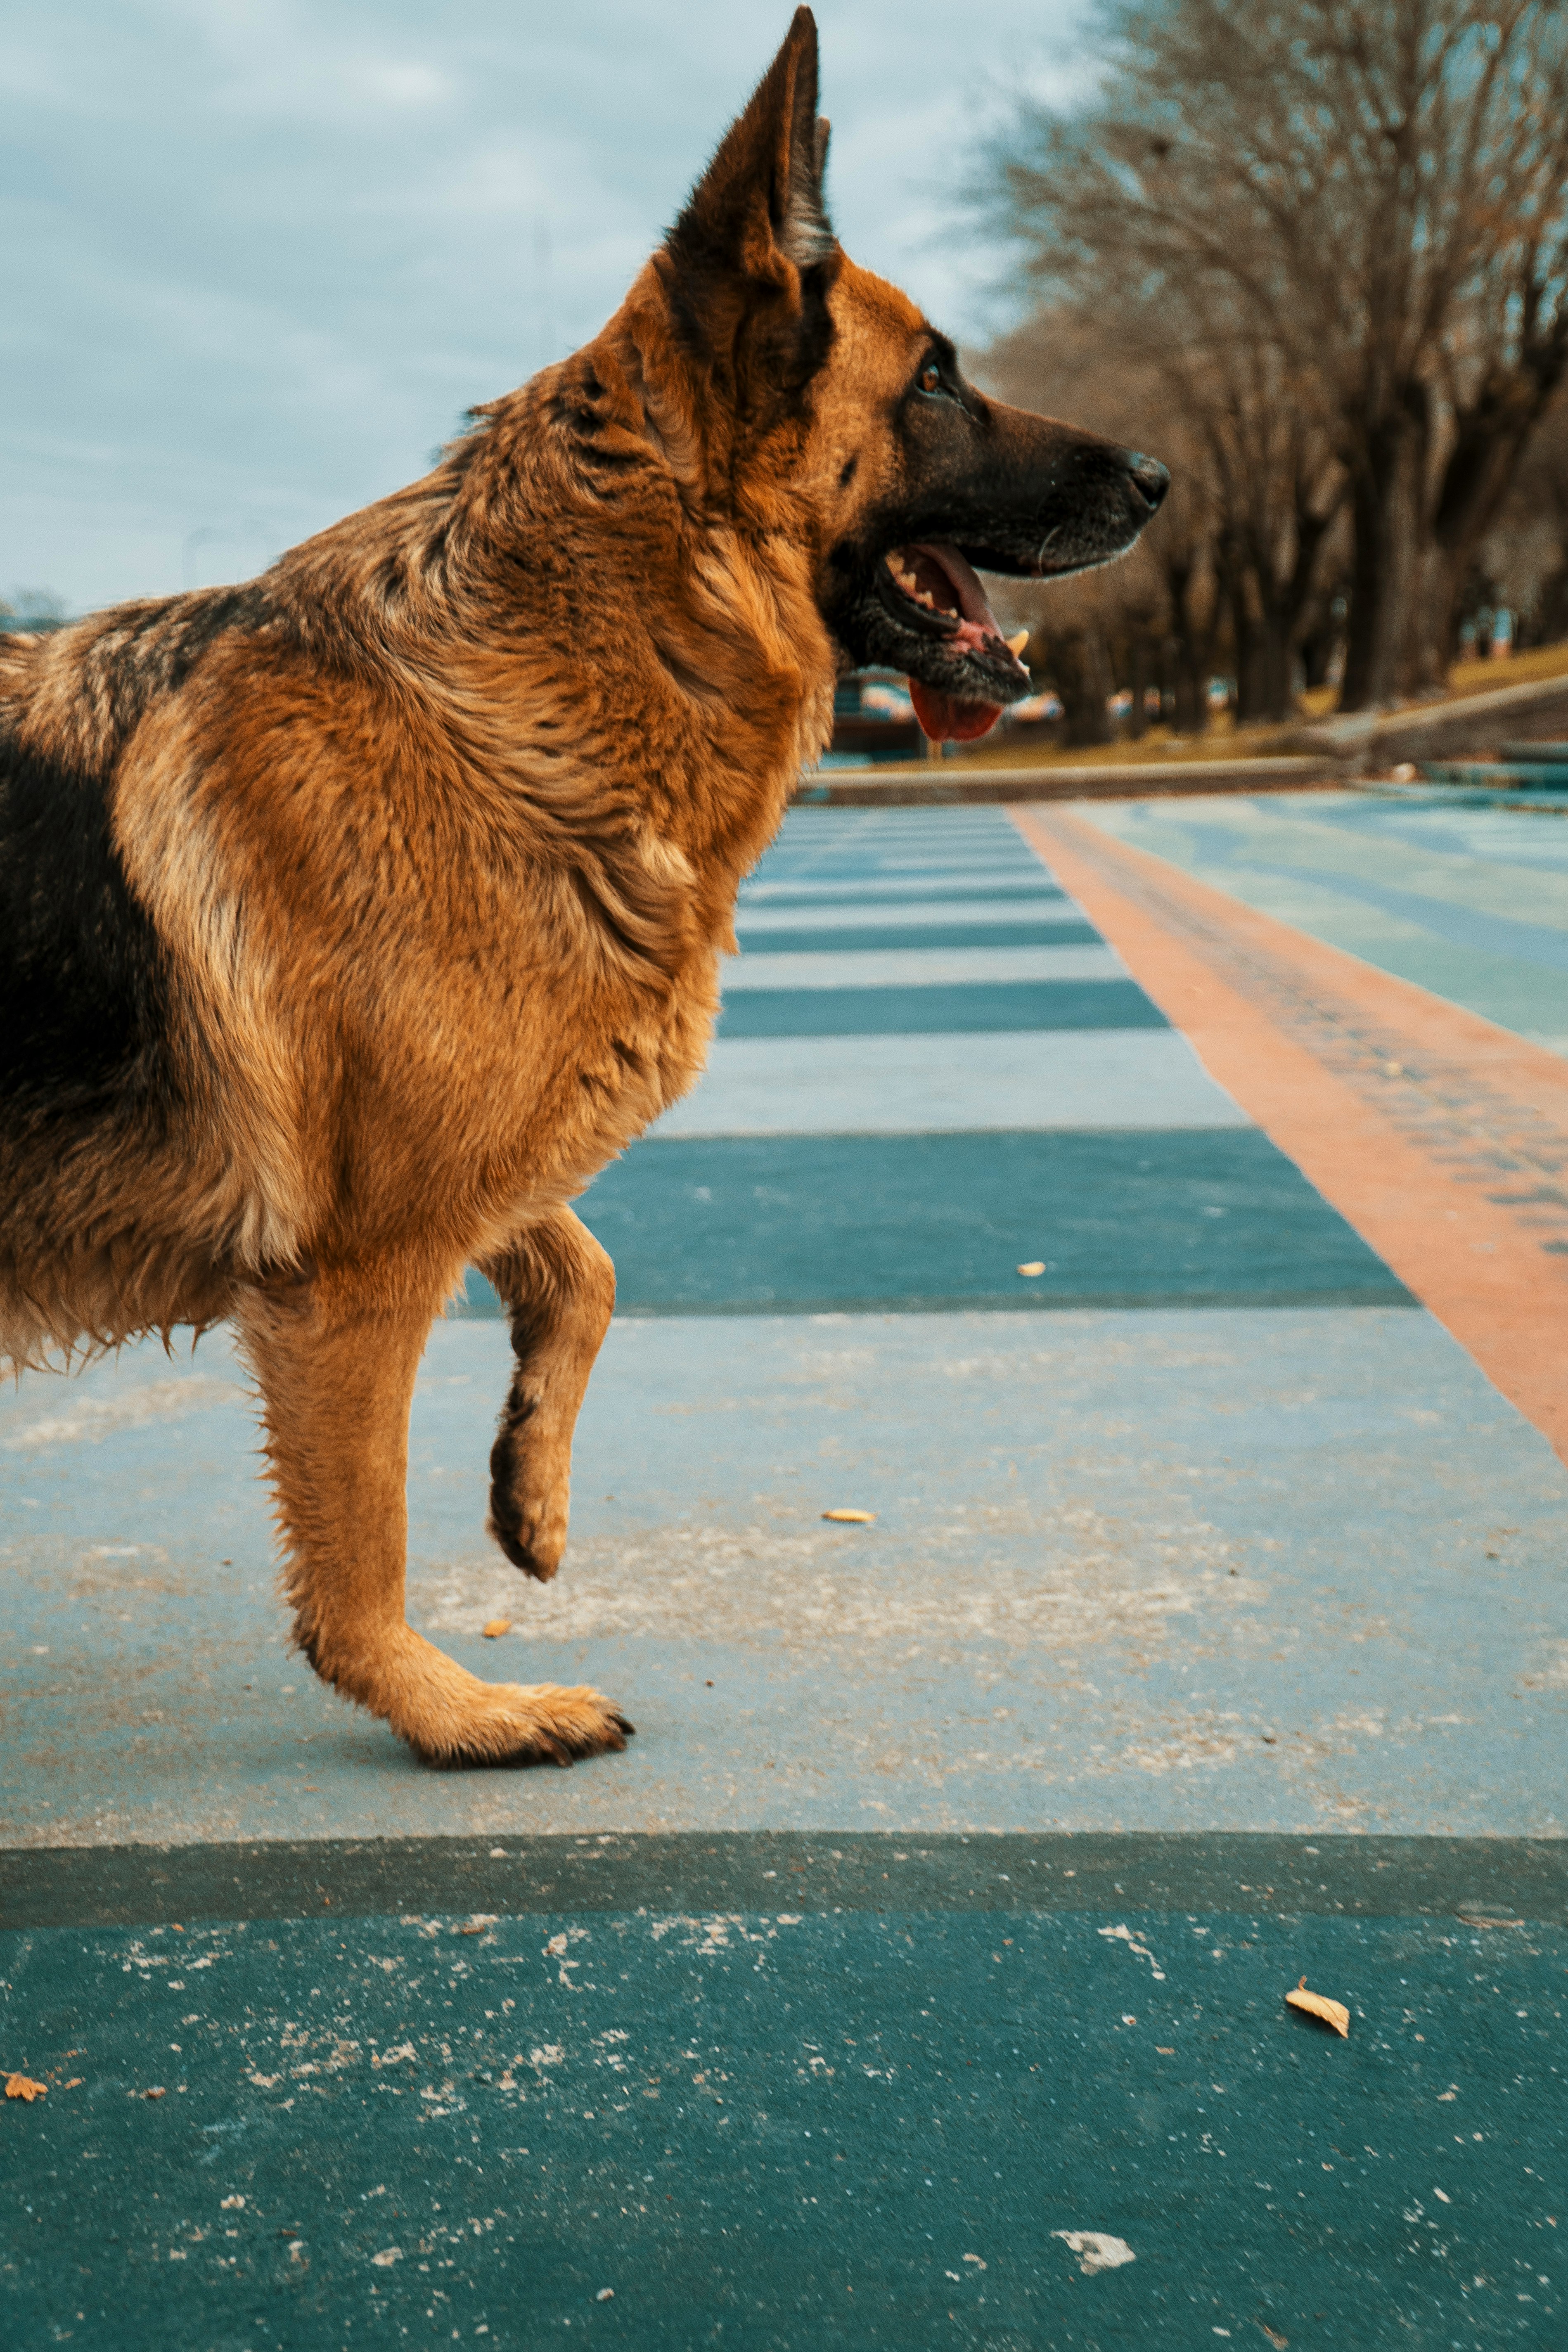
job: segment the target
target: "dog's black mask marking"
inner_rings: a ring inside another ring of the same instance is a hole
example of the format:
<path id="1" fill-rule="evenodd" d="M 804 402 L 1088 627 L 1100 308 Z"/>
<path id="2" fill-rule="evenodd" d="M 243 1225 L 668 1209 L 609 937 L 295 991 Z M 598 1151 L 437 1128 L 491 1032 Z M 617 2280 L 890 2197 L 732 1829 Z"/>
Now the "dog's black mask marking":
<path id="1" fill-rule="evenodd" d="M 926 610 L 901 591 L 886 563 L 889 551 L 922 545 L 953 545 L 975 571 L 1032 580 L 1057 577 L 1111 562 L 1131 548 L 1166 495 L 1170 477 L 1158 461 L 1059 422 L 990 402 L 963 380 L 950 345 L 934 336 L 894 421 L 900 446 L 902 478 L 894 493 L 868 513 L 854 536 L 831 550 L 823 615 L 853 665 L 892 667 L 957 700 L 1005 706 L 1030 691 L 1029 677 L 1004 646 L 954 646 L 955 617 Z"/>

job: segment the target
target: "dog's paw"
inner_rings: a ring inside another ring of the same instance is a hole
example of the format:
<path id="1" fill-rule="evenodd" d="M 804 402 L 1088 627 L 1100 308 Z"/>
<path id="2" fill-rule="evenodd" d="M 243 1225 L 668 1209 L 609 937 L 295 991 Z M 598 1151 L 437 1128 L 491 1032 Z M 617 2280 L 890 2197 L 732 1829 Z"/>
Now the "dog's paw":
<path id="1" fill-rule="evenodd" d="M 481 1765 L 552 1763 L 565 1768 L 580 1757 L 623 1748 L 636 1728 L 611 1700 L 587 1686 L 475 1685 L 479 1696 L 458 1717 L 444 1709 L 445 1720 L 404 1732 L 413 1748 L 425 1761 L 450 1768 Z"/>
<path id="2" fill-rule="evenodd" d="M 499 1486 L 492 1486 L 490 1511 L 486 1529 L 512 1565 L 541 1582 L 552 1580 L 559 1569 L 566 1540 L 566 1512 L 543 1507 L 531 1509 L 519 1505 Z"/>

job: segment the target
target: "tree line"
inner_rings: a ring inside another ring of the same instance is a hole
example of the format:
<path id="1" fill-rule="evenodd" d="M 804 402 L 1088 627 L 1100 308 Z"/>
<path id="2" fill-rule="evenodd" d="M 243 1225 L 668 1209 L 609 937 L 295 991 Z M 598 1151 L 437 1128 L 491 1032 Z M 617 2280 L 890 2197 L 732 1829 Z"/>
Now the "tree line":
<path id="1" fill-rule="evenodd" d="M 1041 598 L 1029 614 L 1081 740 L 1111 688 L 1161 688 L 1179 727 L 1200 724 L 1204 686 L 1216 667 L 1234 677 L 1238 717 L 1285 719 L 1299 689 L 1340 670 L 1340 708 L 1359 709 L 1437 688 L 1458 655 L 1466 619 L 1512 567 L 1540 625 L 1568 627 L 1568 7 L 1554 0 L 1135 0 L 1100 17 L 1104 69 L 1093 100 L 1072 113 L 1026 102 L 987 150 L 976 200 L 1018 250 L 1028 300 L 1024 322 L 986 354 L 978 372 L 1001 395 L 1075 417 L 1152 448 L 1176 476 L 1162 520 L 1129 566 Z"/>

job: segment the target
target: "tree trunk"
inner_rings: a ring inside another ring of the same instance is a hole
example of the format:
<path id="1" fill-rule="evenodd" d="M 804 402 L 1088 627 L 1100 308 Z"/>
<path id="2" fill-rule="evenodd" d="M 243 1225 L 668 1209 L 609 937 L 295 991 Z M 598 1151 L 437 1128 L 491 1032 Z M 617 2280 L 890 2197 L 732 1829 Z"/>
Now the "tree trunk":
<path id="1" fill-rule="evenodd" d="M 1408 609 L 1421 501 L 1415 431 L 1408 421 L 1396 417 L 1371 429 L 1352 467 L 1352 499 L 1354 530 L 1350 589 L 1345 674 L 1339 706 L 1342 712 L 1378 707 L 1396 698 L 1408 640 Z"/>
<path id="2" fill-rule="evenodd" d="M 1051 648 L 1051 666 L 1065 710 L 1065 742 L 1068 747 L 1079 748 L 1104 744 L 1111 740 L 1111 722 L 1106 706 L 1110 690 L 1109 667 L 1102 638 L 1097 630 L 1089 629 L 1054 639 Z"/>

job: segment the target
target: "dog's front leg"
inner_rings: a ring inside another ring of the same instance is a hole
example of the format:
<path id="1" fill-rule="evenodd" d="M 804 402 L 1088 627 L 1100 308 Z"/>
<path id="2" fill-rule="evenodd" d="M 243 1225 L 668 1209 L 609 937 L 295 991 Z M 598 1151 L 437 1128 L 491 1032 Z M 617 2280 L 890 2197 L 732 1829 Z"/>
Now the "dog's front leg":
<path id="1" fill-rule="evenodd" d="M 459 1764 L 545 1759 L 567 1764 L 576 1756 L 624 1745 L 628 1727 L 612 1704 L 592 1689 L 489 1684 L 469 1674 L 409 1628 L 405 1616 L 407 1429 L 416 1373 L 432 1318 L 427 1306 L 395 1304 L 398 1286 L 386 1268 L 268 1286 L 244 1294 L 236 1318 L 262 1391 L 268 1462 L 286 1552 L 285 1578 L 299 1645 L 324 1680 L 389 1723 L 421 1757 L 437 1763 Z"/>
<path id="2" fill-rule="evenodd" d="M 588 1379 L 610 1321 L 615 1297 L 615 1271 L 607 1254 L 571 1211 L 562 1208 L 531 1224 L 481 1267 L 508 1307 L 516 1366 L 492 1452 L 489 1530 L 510 1560 L 542 1581 L 554 1577 L 566 1542 L 573 1434 Z"/>

